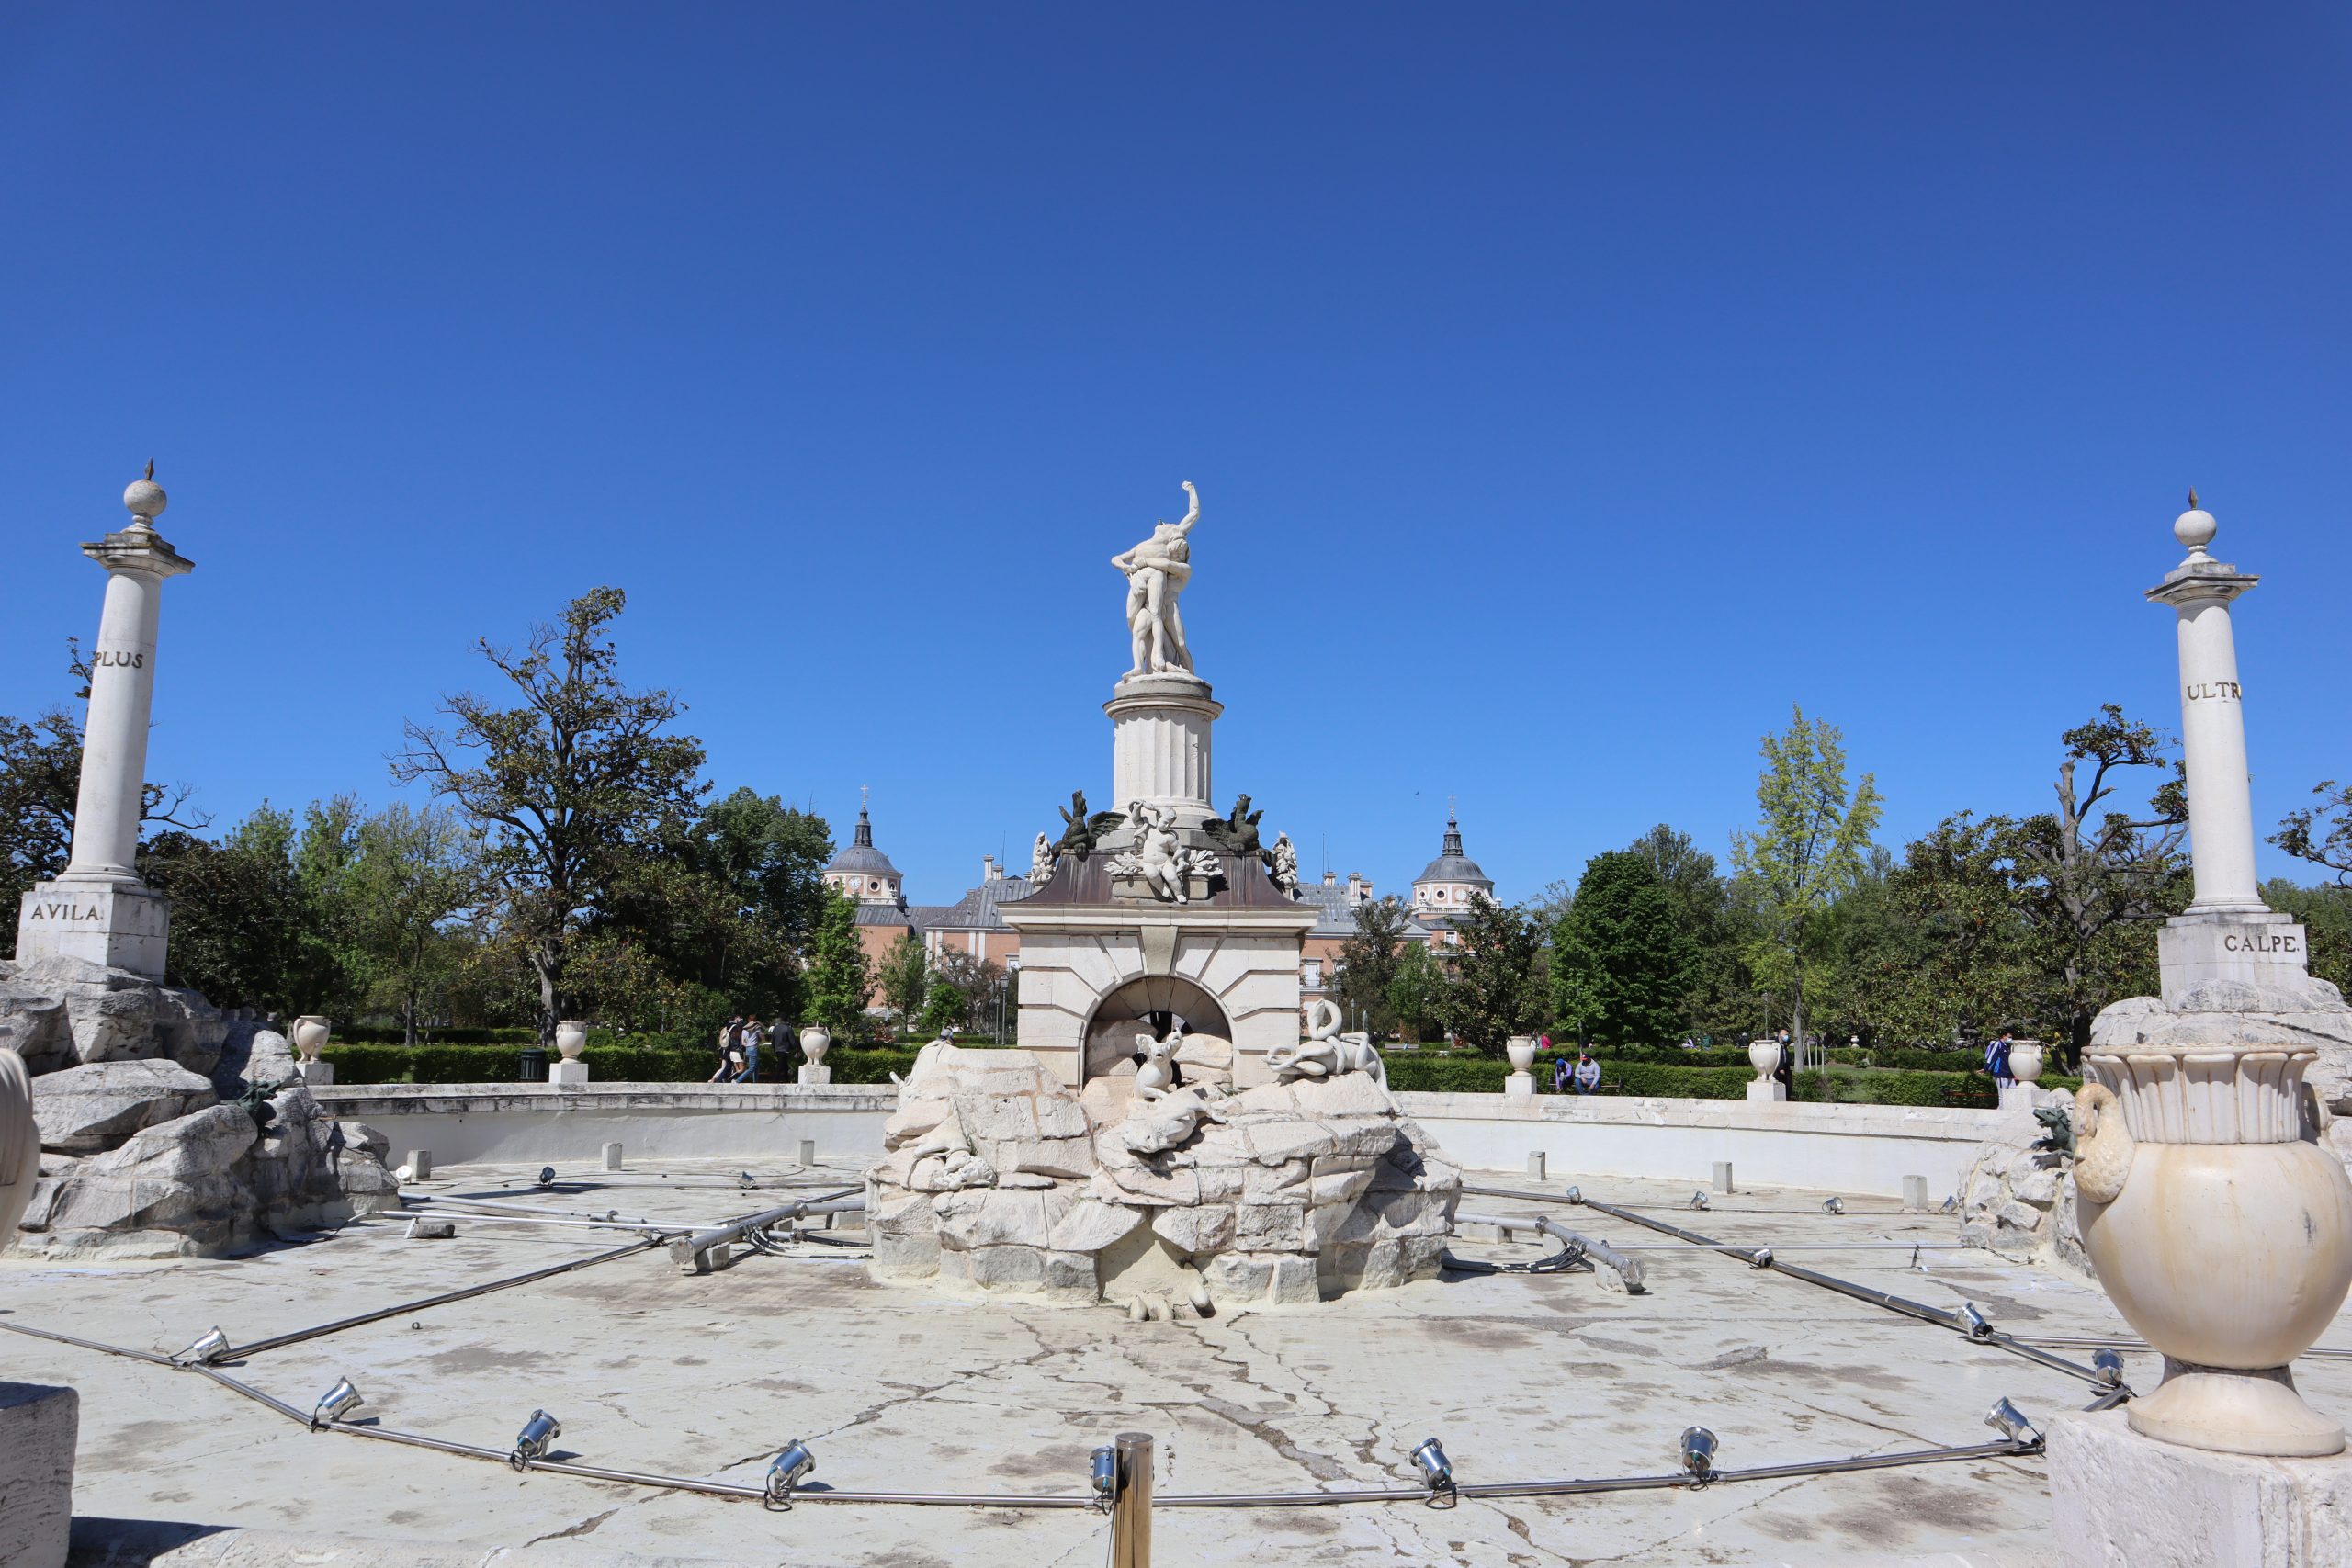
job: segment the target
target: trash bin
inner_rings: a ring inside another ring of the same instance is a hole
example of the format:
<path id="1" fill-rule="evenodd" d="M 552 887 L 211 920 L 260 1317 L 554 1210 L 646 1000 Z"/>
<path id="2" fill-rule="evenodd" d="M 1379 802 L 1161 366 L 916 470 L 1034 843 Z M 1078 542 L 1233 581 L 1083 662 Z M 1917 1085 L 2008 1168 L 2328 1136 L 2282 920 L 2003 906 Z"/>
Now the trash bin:
<path id="1" fill-rule="evenodd" d="M 548 1081 L 548 1052 L 537 1045 L 523 1048 L 519 1055 L 518 1083 L 543 1083 Z"/>

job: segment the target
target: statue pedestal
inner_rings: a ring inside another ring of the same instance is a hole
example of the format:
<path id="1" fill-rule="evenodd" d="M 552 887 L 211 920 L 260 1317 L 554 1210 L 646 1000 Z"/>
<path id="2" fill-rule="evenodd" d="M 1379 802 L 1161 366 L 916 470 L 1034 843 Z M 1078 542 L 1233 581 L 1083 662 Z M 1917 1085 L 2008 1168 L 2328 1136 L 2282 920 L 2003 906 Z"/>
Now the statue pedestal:
<path id="1" fill-rule="evenodd" d="M 826 1066 L 803 1063 L 797 1070 L 797 1082 L 806 1085 L 826 1085 L 831 1082 L 831 1069 Z"/>
<path id="2" fill-rule="evenodd" d="M 2249 1457 L 2180 1447 L 2132 1432 L 2124 1410 L 2052 1415 L 2048 1423 L 2049 1481 L 2060 1560 L 2068 1568 L 2296 1568 L 2303 1564 L 2352 1562 L 2352 1456 L 2288 1460 Z"/>
<path id="3" fill-rule="evenodd" d="M 78 1431 L 78 1393 L 71 1387 L 0 1382 L 0 1543 L 6 1543 L 7 1563 L 24 1568 L 64 1568 L 72 1521 L 72 1486 Z"/>
<path id="4" fill-rule="evenodd" d="M 2162 999 L 2168 1008 L 2180 1009 L 2189 989 L 2215 981 L 2231 981 L 2264 987 L 2285 987 L 2299 994 L 2308 983 L 2308 939 L 2306 930 L 2286 914 L 2266 911 L 2198 911 L 2170 918 L 2158 931 Z"/>
<path id="5" fill-rule="evenodd" d="M 1785 1102 L 1788 1099 L 1788 1089 L 1777 1079 L 1750 1080 L 1746 1087 L 1746 1098 L 1752 1102 Z"/>
<path id="6" fill-rule="evenodd" d="M 1534 1078 L 1530 1072 L 1514 1072 L 1507 1076 L 1504 1089 L 1505 1094 L 1510 1097 L 1532 1097 L 1535 1091 Z"/>
<path id="7" fill-rule="evenodd" d="M 19 960 L 64 955 L 130 972 L 157 982 L 164 980 L 169 922 L 169 901 L 164 895 L 136 881 L 75 880 L 69 877 L 40 883 L 21 896 L 17 955 Z"/>
<path id="8" fill-rule="evenodd" d="M 1113 721 L 1114 736 L 1113 795 L 1108 808 L 1125 813 L 1137 799 L 1177 814 L 1180 826 L 1193 827 L 1216 814 L 1211 805 L 1211 723 L 1224 709 L 1211 698 L 1209 683 L 1189 673 L 1130 675 L 1118 682 L 1104 710 Z"/>
<path id="9" fill-rule="evenodd" d="M 322 1060 L 298 1064 L 298 1071 L 302 1083 L 313 1087 L 331 1086 L 334 1081 L 334 1070 L 333 1065 Z"/>
<path id="10" fill-rule="evenodd" d="M 549 1064 L 548 1080 L 550 1084 L 562 1087 L 579 1087 L 586 1085 L 590 1080 L 590 1068 L 583 1060 L 560 1060 Z"/>

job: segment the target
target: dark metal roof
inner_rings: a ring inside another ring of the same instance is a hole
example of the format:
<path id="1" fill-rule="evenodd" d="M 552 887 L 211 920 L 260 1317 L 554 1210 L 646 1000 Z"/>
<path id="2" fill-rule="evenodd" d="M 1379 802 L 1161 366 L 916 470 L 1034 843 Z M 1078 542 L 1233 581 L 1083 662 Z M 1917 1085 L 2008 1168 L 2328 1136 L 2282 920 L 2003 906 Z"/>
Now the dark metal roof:
<path id="1" fill-rule="evenodd" d="M 874 847 L 869 812 L 862 802 L 851 845 L 843 849 L 823 870 L 827 873 L 853 873 L 867 876 L 881 875 L 895 877 L 899 874 L 889 859 Z"/>
<path id="2" fill-rule="evenodd" d="M 1494 885 L 1476 862 L 1466 857 L 1458 826 L 1451 811 L 1441 853 L 1415 878 L 1415 883 L 1463 883 L 1477 885 L 1491 892 Z"/>

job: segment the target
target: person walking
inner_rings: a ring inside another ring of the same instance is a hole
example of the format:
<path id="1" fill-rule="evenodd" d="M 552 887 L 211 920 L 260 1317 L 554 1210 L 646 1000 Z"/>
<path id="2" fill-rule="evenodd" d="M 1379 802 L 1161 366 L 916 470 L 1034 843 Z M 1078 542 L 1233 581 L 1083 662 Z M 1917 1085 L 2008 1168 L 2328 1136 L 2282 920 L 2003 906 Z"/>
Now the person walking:
<path id="1" fill-rule="evenodd" d="M 731 1081 L 756 1083 L 759 1079 L 760 1049 L 767 1037 L 758 1015 L 751 1015 L 746 1021 L 741 1036 L 743 1067 Z"/>
<path id="2" fill-rule="evenodd" d="M 1995 1077 L 1997 1088 L 2005 1090 L 2015 1086 L 2016 1081 L 2011 1071 L 2011 1054 L 2013 1043 L 2013 1032 L 2006 1027 L 1986 1047 L 1984 1055 L 1986 1070 Z"/>
<path id="3" fill-rule="evenodd" d="M 719 1031 L 717 1043 L 718 1062 L 715 1071 L 706 1082 L 716 1083 L 725 1081 L 737 1070 L 735 1058 L 740 1051 L 744 1018 L 740 1014 L 732 1017 Z"/>

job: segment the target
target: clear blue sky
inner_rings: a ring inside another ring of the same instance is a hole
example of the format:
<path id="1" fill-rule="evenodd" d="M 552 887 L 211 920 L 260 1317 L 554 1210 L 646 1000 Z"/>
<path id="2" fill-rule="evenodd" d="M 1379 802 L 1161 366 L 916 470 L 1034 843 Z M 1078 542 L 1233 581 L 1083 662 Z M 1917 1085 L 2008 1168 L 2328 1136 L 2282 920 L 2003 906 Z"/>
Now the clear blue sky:
<path id="1" fill-rule="evenodd" d="M 2217 553 L 2267 577 L 2237 615 L 2261 822 L 2352 770 L 2344 675 L 2352 466 L 2352 23 L 2340 6 L 26 6 L 0 12 L 0 712 L 25 714 L 64 694 L 63 639 L 94 632 L 102 578 L 74 546 L 122 521 L 116 495 L 151 455 L 174 499 L 164 532 L 199 568 L 167 590 L 152 774 L 191 782 L 223 826 L 259 801 L 390 793 L 382 757 L 439 694 L 480 680 L 473 637 L 511 640 L 596 582 L 627 588 L 626 672 L 684 694 L 717 780 L 815 803 L 844 836 L 862 783 L 915 899 L 952 898 L 1002 843 L 1015 860 L 1073 786 L 1109 795 L 1106 694 L 1126 660 L 1114 554 L 1202 490 L 1188 630 L 1219 699 L 1217 793 L 1250 790 L 1306 861 L 1399 887 L 1435 850 L 1448 795 L 1505 897 L 1524 897 L 1663 818 L 1719 851 L 1751 813 L 1757 739 L 1798 703 L 1838 722 L 1889 799 L 1883 840 L 1896 846 L 1951 810 L 2041 808 L 2062 730 L 2109 700 L 2176 728 L 2172 615 L 2139 598 L 2179 556 L 2166 528 L 2192 481 L 2222 522 Z"/>

